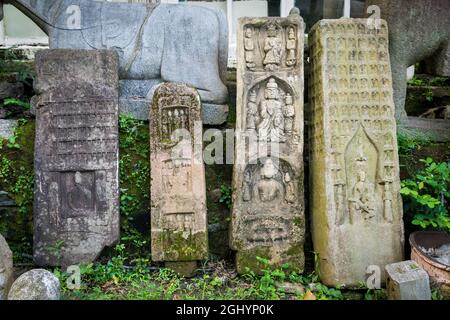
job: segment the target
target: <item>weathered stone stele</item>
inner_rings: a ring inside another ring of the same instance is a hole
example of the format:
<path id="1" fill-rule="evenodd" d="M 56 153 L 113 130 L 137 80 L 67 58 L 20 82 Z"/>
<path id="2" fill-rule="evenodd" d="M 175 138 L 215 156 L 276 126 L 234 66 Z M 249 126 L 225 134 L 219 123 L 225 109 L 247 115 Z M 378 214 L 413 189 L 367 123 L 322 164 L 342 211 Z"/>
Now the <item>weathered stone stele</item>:
<path id="1" fill-rule="evenodd" d="M 36 100 L 35 184 L 34 219 L 34 260 L 37 265 L 69 265 L 93 261 L 105 246 L 109 246 L 118 240 L 119 234 L 118 150 L 118 58 L 114 51 L 102 50 L 98 51 L 57 49 L 38 52 L 36 56 L 36 75 L 35 90 L 39 94 Z"/>
<path id="2" fill-rule="evenodd" d="M 389 300 L 431 300 L 431 294 L 429 277 L 426 271 L 419 266 L 415 261 L 409 260 L 396 263 L 390 264 L 385 267 L 386 271 L 386 285 L 388 297 Z"/>
<path id="3" fill-rule="evenodd" d="M 208 252 L 205 170 L 202 158 L 202 135 L 201 104 L 199 96 L 195 89 L 185 85 L 170 83 L 165 83 L 158 86 L 155 92 L 151 109 L 150 139 L 151 153 L 151 217 L 152 261 L 166 261 L 166 265 L 186 276 L 192 275 L 196 268 L 196 261 L 207 259 Z"/>
<path id="4" fill-rule="evenodd" d="M 286 18 L 239 18 L 238 37 L 237 108 L 235 159 L 233 177 L 233 197 L 232 220 L 230 239 L 232 249 L 236 250 L 236 265 L 238 273 L 245 273 L 247 268 L 259 274 L 265 266 L 257 257 L 267 259 L 270 266 L 279 266 L 288 262 L 290 268 L 300 271 L 304 269 L 303 245 L 304 241 L 303 161 L 303 44 L 304 24 L 302 19 L 298 14 L 292 13 Z"/>
<path id="5" fill-rule="evenodd" d="M 399 178 L 399 169 L 391 74 L 388 49 L 388 32 L 386 22 L 381 20 L 380 28 L 376 29 L 365 19 L 340 19 L 336 20 L 322 20 L 313 27 L 310 36 L 311 72 L 310 89 L 311 120 L 310 143 L 311 148 L 310 161 L 310 187 L 314 251 L 319 255 L 316 270 L 326 285 L 339 285 L 356 286 L 361 282 L 365 283 L 367 266 L 377 265 L 383 274 L 385 264 L 401 261 L 403 256 L 403 228 Z"/>
<path id="6" fill-rule="evenodd" d="M 0 233 L 0 300 L 6 300 L 8 292 L 13 282 L 13 258 L 12 253 L 6 241 Z"/>

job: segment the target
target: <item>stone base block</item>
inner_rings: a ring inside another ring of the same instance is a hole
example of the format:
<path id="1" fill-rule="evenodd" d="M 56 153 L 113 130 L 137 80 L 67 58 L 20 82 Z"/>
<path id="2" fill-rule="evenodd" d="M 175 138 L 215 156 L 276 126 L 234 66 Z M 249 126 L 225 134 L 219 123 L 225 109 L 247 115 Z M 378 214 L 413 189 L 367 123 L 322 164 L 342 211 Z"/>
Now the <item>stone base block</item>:
<path id="1" fill-rule="evenodd" d="M 197 268 L 197 261 L 187 261 L 185 262 L 165 262 L 165 267 L 173 270 L 180 275 L 184 277 L 193 277 Z"/>
<path id="2" fill-rule="evenodd" d="M 297 273 L 302 273 L 304 268 L 304 253 L 301 245 L 296 246 L 294 245 L 287 248 L 271 247 L 260 247 L 248 250 L 241 250 L 236 253 L 236 267 L 238 274 L 245 274 L 253 271 L 256 274 L 262 274 L 263 269 L 272 269 L 280 268 L 286 264 L 286 271 L 294 271 Z"/>
<path id="3" fill-rule="evenodd" d="M 414 261 L 410 260 L 386 265 L 386 285 L 389 300 L 431 300 L 431 295 L 429 279 L 427 272 L 423 269 Z"/>

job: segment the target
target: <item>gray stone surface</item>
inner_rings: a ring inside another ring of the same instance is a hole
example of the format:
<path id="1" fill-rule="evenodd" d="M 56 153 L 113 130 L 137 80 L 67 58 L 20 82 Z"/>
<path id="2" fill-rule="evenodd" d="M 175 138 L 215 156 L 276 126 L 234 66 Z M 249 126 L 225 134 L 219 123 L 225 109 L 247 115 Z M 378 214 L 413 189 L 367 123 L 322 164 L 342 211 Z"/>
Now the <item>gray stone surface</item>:
<path id="1" fill-rule="evenodd" d="M 426 59 L 426 72 L 433 75 L 447 76 L 448 78 L 450 75 L 450 35 L 449 40 L 445 43 L 441 45 L 441 46 L 432 57 Z"/>
<path id="2" fill-rule="evenodd" d="M 407 120 L 402 122 L 399 126 L 399 131 L 412 137 L 423 138 L 424 136 L 434 141 L 438 141 L 445 142 L 449 140 L 450 134 L 450 121 L 447 119 L 430 119 L 415 117 L 408 117 Z"/>
<path id="3" fill-rule="evenodd" d="M 220 125 L 226 122 L 227 120 L 228 115 L 229 111 L 229 106 L 225 104 L 224 105 L 214 104 L 203 103 L 202 106 L 202 120 L 203 124 L 210 125 Z"/>
<path id="4" fill-rule="evenodd" d="M 0 100 L 2 100 L 6 98 L 18 98 L 22 96 L 24 92 L 24 88 L 23 84 L 19 82 L 15 83 L 1 81 L 0 84 Z"/>
<path id="5" fill-rule="evenodd" d="M 6 300 L 8 293 L 13 281 L 13 256 L 11 251 L 6 241 L 0 233 L 0 300 Z"/>
<path id="6" fill-rule="evenodd" d="M 14 282 L 8 295 L 8 300 L 60 300 L 60 284 L 58 278 L 50 272 L 44 269 L 33 269 L 23 274 Z"/>
<path id="7" fill-rule="evenodd" d="M 34 230 L 34 260 L 37 265 L 69 265 L 93 261 L 104 247 L 114 244 L 119 238 L 118 144 L 118 63 L 117 54 L 111 50 L 75 50 L 57 49 L 41 51 L 36 56 L 36 73 L 35 90 L 38 95 L 35 100 L 36 116 L 35 169 Z"/>
<path id="8" fill-rule="evenodd" d="M 428 273 L 423 269 L 413 260 L 410 260 L 386 265 L 386 286 L 389 300 L 431 300 L 431 293 Z"/>
<path id="9" fill-rule="evenodd" d="M 303 248 L 305 228 L 304 220 L 303 171 L 303 91 L 304 83 L 303 54 L 304 24 L 302 18 L 297 14 L 292 14 L 285 18 L 239 18 L 237 42 L 238 46 L 236 133 L 235 160 L 233 170 L 233 202 L 230 240 L 231 248 L 236 251 L 236 267 L 238 273 L 245 273 L 247 268 L 259 274 L 267 266 L 257 261 L 257 257 L 267 259 L 270 267 L 276 268 L 288 262 L 290 270 L 302 271 L 304 267 L 304 255 Z"/>
<path id="10" fill-rule="evenodd" d="M 16 203 L 9 197 L 7 192 L 5 191 L 0 190 L 0 207 L 11 207 L 16 206 Z"/>
<path id="11" fill-rule="evenodd" d="M 402 203 L 400 193 L 399 163 L 388 47 L 388 34 L 386 22 L 381 20 L 380 29 L 375 32 L 369 27 L 367 19 L 335 19 L 319 21 L 312 29 L 309 41 L 310 47 L 311 71 L 309 96 L 311 109 L 310 130 L 310 205 L 312 216 L 312 230 L 314 250 L 317 254 L 316 270 L 324 284 L 332 286 L 341 285 L 356 287 L 366 280 L 366 271 L 369 266 L 376 265 L 383 271 L 385 265 L 403 260 L 403 246 L 404 240 Z"/>
<path id="12" fill-rule="evenodd" d="M 0 119 L 0 138 L 7 139 L 13 135 L 14 131 L 17 126 L 17 120 L 9 119 Z"/>
<path id="13" fill-rule="evenodd" d="M 119 100 L 119 110 L 121 114 L 126 114 L 136 119 L 145 120 L 149 120 L 149 110 L 152 102 L 144 98 L 122 97 Z"/>
<path id="14" fill-rule="evenodd" d="M 416 0 L 412 1 L 408 0 L 366 0 L 366 6 L 375 5 L 379 6 L 381 14 L 381 18 L 387 21 L 389 32 L 389 49 L 393 80 L 394 95 L 394 99 L 396 110 L 396 118 L 399 120 L 405 120 L 406 114 L 404 106 L 405 102 L 407 85 L 406 74 L 406 68 L 435 54 L 435 71 L 442 75 L 450 76 L 450 63 L 444 58 L 448 54 L 450 31 L 450 1 L 446 0 Z"/>
<path id="15" fill-rule="evenodd" d="M 151 99 L 155 85 L 164 81 L 182 83 L 197 88 L 203 102 L 209 104 L 222 105 L 226 103 L 228 96 L 225 84 L 228 53 L 227 26 L 225 15 L 219 10 L 195 6 L 188 6 L 180 4 L 162 4 L 158 5 L 139 3 L 114 3 L 85 0 L 80 0 L 75 3 L 70 0 L 33 1 L 29 0 L 8 0 L 31 18 L 50 36 L 50 48 L 93 49 L 114 49 L 118 52 L 120 61 L 120 78 L 122 82 L 121 98 L 138 97 Z M 72 24 L 78 11 L 82 20 L 80 25 Z M 69 7 L 75 4 L 80 8 Z M 220 122 L 214 118 L 215 123 Z"/>
<path id="16" fill-rule="evenodd" d="M 208 259 L 208 241 L 207 226 L 205 170 L 202 155 L 202 139 L 201 104 L 199 96 L 196 90 L 187 86 L 170 83 L 163 83 L 156 89 L 151 110 L 150 136 L 151 160 L 151 228 L 152 261 L 170 262 L 172 267 L 179 263 L 179 268 L 173 268 L 184 275 L 190 276 L 195 268 L 197 260 Z"/>
<path id="17" fill-rule="evenodd" d="M 344 0 L 304 0 L 300 1 L 296 1 L 296 5 L 300 10 L 301 15 L 305 21 L 306 25 L 306 31 L 309 32 L 310 28 L 317 22 L 322 19 L 337 19 L 342 17 L 344 4 Z M 357 18 L 364 17 L 364 0 L 351 0 L 351 17 Z"/>

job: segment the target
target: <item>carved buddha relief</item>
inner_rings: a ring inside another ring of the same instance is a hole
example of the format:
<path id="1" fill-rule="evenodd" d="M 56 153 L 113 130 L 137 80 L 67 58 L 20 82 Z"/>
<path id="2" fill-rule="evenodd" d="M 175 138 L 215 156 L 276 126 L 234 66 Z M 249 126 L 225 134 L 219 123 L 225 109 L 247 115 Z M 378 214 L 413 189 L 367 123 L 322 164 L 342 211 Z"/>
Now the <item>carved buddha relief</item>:
<path id="1" fill-rule="evenodd" d="M 275 23 L 269 23 L 267 26 L 267 36 L 264 42 L 264 51 L 265 55 L 263 63 L 265 70 L 272 71 L 279 67 L 281 63 L 281 60 L 283 52 L 283 46 L 281 37 L 279 33 L 279 26 Z"/>
<path id="2" fill-rule="evenodd" d="M 284 90 L 274 78 L 270 78 L 267 82 L 258 84 L 250 93 L 247 104 L 247 111 L 246 126 L 247 130 L 256 130 L 259 141 L 285 142 L 292 134 L 294 130 L 295 109 L 293 102 L 293 97 L 288 88 Z"/>
<path id="3" fill-rule="evenodd" d="M 378 166 L 378 151 L 361 125 L 355 133 L 348 145 L 346 149 L 345 159 L 346 165 L 349 220 L 350 223 L 355 223 L 363 221 L 369 221 L 376 217 L 373 221 L 378 221 L 376 215 L 378 211 L 377 205 L 378 195 L 378 190 L 376 185 Z"/>
<path id="4" fill-rule="evenodd" d="M 244 176 L 243 194 L 242 196 L 244 201 L 249 201 L 254 200 L 258 202 L 270 203 L 281 202 L 293 203 L 296 199 L 296 188 L 293 179 L 292 172 L 289 165 L 285 162 L 279 159 L 272 159 L 272 157 L 258 160 L 258 165 L 248 165 L 245 171 Z"/>

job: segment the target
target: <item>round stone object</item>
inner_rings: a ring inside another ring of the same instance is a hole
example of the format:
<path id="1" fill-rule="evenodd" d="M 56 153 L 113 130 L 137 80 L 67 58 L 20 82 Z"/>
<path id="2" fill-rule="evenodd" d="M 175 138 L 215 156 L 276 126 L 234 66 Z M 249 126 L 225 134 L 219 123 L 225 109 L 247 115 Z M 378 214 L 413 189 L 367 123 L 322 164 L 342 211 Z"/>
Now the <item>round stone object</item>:
<path id="1" fill-rule="evenodd" d="M 58 278 L 50 272 L 44 269 L 33 269 L 21 275 L 13 284 L 8 295 L 8 300 L 59 300 L 60 296 L 60 284 Z"/>

